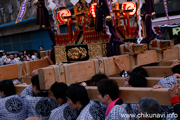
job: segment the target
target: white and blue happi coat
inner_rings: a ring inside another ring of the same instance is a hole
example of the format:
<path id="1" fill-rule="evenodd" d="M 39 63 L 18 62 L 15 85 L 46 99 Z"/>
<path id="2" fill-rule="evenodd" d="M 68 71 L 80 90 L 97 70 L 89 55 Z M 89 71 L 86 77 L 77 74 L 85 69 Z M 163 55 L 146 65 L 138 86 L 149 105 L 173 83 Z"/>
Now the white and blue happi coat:
<path id="1" fill-rule="evenodd" d="M 76 119 L 78 116 L 78 112 L 76 110 L 72 110 L 68 104 L 66 103 L 63 104 L 57 108 L 56 107 L 53 111 L 52 109 L 49 119 L 50 120 L 76 120 Z"/>
<path id="2" fill-rule="evenodd" d="M 11 95 L 13 96 L 9 96 L 4 98 L 0 98 L 0 120 L 25 120 L 23 119 L 27 118 L 27 111 L 25 106 L 21 98 L 17 95 Z"/>

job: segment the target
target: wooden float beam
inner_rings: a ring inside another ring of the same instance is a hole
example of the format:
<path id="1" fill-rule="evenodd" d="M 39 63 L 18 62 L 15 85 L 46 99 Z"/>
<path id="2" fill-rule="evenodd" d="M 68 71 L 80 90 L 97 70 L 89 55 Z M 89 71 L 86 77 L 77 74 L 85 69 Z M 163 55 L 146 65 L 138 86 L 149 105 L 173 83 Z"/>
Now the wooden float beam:
<path id="1" fill-rule="evenodd" d="M 180 45 L 175 45 L 174 48 L 164 50 L 163 53 L 163 60 L 173 60 L 180 59 Z"/>
<path id="2" fill-rule="evenodd" d="M 146 67 L 142 67 L 147 71 L 149 77 L 162 77 L 174 75 L 173 74 L 171 70 L 171 67 L 169 66 L 144 66 Z"/>
<path id="3" fill-rule="evenodd" d="M 25 85 L 21 84 L 19 85 L 15 85 L 16 93 L 17 95 L 21 95 L 19 94 L 29 85 Z"/>
<path id="4" fill-rule="evenodd" d="M 125 87 L 120 87 L 119 90 L 120 93 L 119 98 L 121 98 L 122 99 L 124 103 L 129 103 L 138 104 L 140 99 L 146 97 L 151 97 L 156 99 L 160 104 L 160 105 L 171 106 L 169 93 L 168 92 L 168 88 L 152 89 L 154 88 L 141 88 Z M 98 93 L 97 91 L 97 87 L 93 86 L 89 87 L 90 86 L 86 87 L 88 94 L 91 100 L 99 101 L 98 100 L 98 96 L 97 98 Z M 167 99 L 164 99 L 165 98 Z"/>
<path id="5" fill-rule="evenodd" d="M 158 62 L 160 61 L 158 57 L 158 54 L 156 50 L 150 50 L 144 53 L 138 54 L 135 59 L 136 61 L 136 65 L 141 66 L 139 65 L 144 65 L 153 63 Z"/>
<path id="6" fill-rule="evenodd" d="M 0 66 L 0 80 L 9 79 L 13 79 L 18 78 L 18 69 L 17 64 L 12 64 L 8 65 Z M 45 59 L 43 60 L 30 61 L 28 62 L 29 64 L 29 71 L 30 73 L 34 70 L 39 68 L 46 67 L 49 65 L 50 65 L 50 64 L 47 59 Z M 22 63 L 24 67 L 25 72 L 26 71 L 25 64 L 23 61 Z M 24 73 L 21 74 L 24 75 Z M 9 73 L 10 71 L 10 75 Z"/>
<path id="7" fill-rule="evenodd" d="M 81 82 L 89 80 L 96 74 L 95 65 L 94 61 L 92 60 L 88 60 L 90 61 L 85 61 L 68 64 L 68 71 L 70 72 L 66 72 L 66 71 L 63 65 L 64 73 L 60 74 L 60 81 L 69 84 L 75 83 L 77 82 Z M 55 78 L 55 73 L 54 68 L 50 66 L 50 67 L 43 68 L 39 69 L 39 70 L 40 88 L 44 90 L 45 90 L 49 89 L 52 84 L 56 81 Z M 107 73 L 110 75 L 118 74 L 119 72 L 114 62 L 113 57 L 108 57 L 107 59 L 107 63 L 108 69 L 105 70 L 104 60 L 102 60 L 101 68 L 105 71 L 107 70 Z M 126 71 L 130 71 L 130 56 L 128 55 L 123 55 L 119 56 L 119 61 L 122 66 Z M 69 79 L 66 78 L 66 74 L 68 73 Z"/>
<path id="8" fill-rule="evenodd" d="M 69 79 L 66 78 L 66 72 L 62 73 L 60 76 L 60 81 L 64 82 L 68 84 L 72 84 L 72 83 L 85 81 L 90 80 L 92 76 L 96 74 L 95 70 L 95 66 L 94 61 L 90 60 L 89 61 L 85 61 L 74 63 L 69 64 Z M 127 55 L 120 55 L 119 57 L 119 61 L 122 66 L 126 71 L 130 71 L 133 67 L 131 66 L 147 65 L 145 64 L 158 63 L 161 59 L 162 61 L 162 56 L 163 51 L 160 53 L 159 53 L 155 50 L 150 50 L 144 53 L 132 56 L 125 54 Z M 40 81 L 40 85 L 41 89 L 49 89 L 50 86 L 56 81 L 55 78 L 55 73 L 53 67 L 46 67 L 48 68 L 43 68 L 39 69 Z M 149 77 L 163 77 L 167 76 L 172 75 L 172 73 L 170 67 L 170 66 L 148 66 L 144 67 L 148 73 Z M 114 75 L 119 73 L 119 72 L 114 62 L 113 57 L 108 57 L 107 63 L 108 69 L 109 67 L 107 74 L 108 72 L 109 76 Z M 104 62 L 103 60 L 101 68 L 105 71 L 105 67 Z M 163 60 L 167 60 L 165 59 L 163 59 Z"/>
<path id="9" fill-rule="evenodd" d="M 162 77 L 146 77 L 147 81 L 147 87 L 152 87 L 158 83 L 159 81 L 160 80 L 164 78 Z M 117 82 L 119 87 L 123 87 L 125 81 L 125 77 L 108 77 L 111 79 L 115 80 Z M 178 83 L 180 83 L 180 79 L 178 79 Z"/>
<path id="10" fill-rule="evenodd" d="M 119 88 L 120 92 L 119 98 L 121 98 L 122 99 L 124 103 L 130 103 L 137 104 L 141 98 L 148 97 L 152 97 L 156 99 L 157 99 L 161 106 L 162 105 L 171 106 L 170 101 L 170 97 L 168 92 L 168 88 L 152 89 L 154 88 L 141 88 L 125 87 L 121 87 Z M 89 98 L 92 100 L 98 101 L 99 100 L 97 96 L 97 87 L 93 86 L 88 86 L 86 87 L 88 94 Z M 16 92 L 19 96 L 20 95 L 21 91 L 25 89 L 28 86 L 26 85 L 17 85 L 15 86 L 16 90 Z M 167 99 L 164 99 L 165 98 Z"/>

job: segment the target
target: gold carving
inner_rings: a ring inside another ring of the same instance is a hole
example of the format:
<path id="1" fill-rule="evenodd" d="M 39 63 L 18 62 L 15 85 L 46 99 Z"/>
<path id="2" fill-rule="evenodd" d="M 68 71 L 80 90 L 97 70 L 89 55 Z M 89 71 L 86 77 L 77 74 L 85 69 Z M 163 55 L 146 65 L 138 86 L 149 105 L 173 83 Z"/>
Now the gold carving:
<path id="1" fill-rule="evenodd" d="M 102 45 L 100 44 L 88 44 L 88 50 L 90 59 L 93 59 L 97 57 L 97 56 L 102 57 Z"/>
<path id="2" fill-rule="evenodd" d="M 106 43 L 102 43 L 102 56 L 105 57 L 106 57 L 107 53 L 107 47 Z"/>
<path id="3" fill-rule="evenodd" d="M 64 46 L 57 46 L 53 47 L 55 48 L 55 56 L 56 62 L 67 62 L 66 51 L 66 47 Z"/>
<path id="4" fill-rule="evenodd" d="M 85 58 L 87 56 L 87 52 L 85 48 L 79 47 L 80 48 L 76 47 L 74 48 L 72 48 L 68 50 L 68 54 L 67 52 L 69 58 L 71 59 L 75 59 L 76 60 L 80 58 L 81 59 Z"/>

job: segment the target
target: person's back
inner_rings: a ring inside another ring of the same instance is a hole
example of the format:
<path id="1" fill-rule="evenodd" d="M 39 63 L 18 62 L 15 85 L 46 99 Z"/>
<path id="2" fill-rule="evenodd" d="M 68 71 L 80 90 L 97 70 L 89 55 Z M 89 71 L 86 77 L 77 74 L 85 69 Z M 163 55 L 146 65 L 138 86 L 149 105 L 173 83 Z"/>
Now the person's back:
<path id="1" fill-rule="evenodd" d="M 75 120 L 103 120 L 104 118 L 103 113 L 100 107 L 100 105 L 99 105 L 93 101 L 90 101 L 86 90 L 82 85 L 76 84 L 72 84 L 67 90 L 66 92 L 67 102 L 71 108 L 73 110 L 77 110 L 79 113 L 79 115 L 77 119 Z"/>
<path id="2" fill-rule="evenodd" d="M 50 115 L 51 111 L 52 110 L 57 107 L 57 105 L 53 99 L 47 97 L 43 97 L 37 96 L 38 97 L 31 96 L 27 95 L 29 96 L 26 96 L 26 102 L 28 103 L 27 105 L 28 113 L 28 117 L 36 117 L 34 116 L 42 118 L 44 120 L 48 120 Z"/>
<path id="3" fill-rule="evenodd" d="M 13 81 L 7 80 L 5 80 L 0 82 L 0 92 L 2 96 L 2 98 L 0 98 L 0 120 L 14 120 L 12 119 L 20 120 L 24 120 L 27 116 L 27 110 L 21 98 L 17 95 L 16 96 L 15 88 L 12 82 Z"/>
<path id="4" fill-rule="evenodd" d="M 97 103 L 93 101 L 90 101 L 82 110 L 79 115 L 77 119 L 75 120 L 104 120 L 103 111 L 101 108 L 101 106 Z"/>
<path id="5" fill-rule="evenodd" d="M 64 103 L 64 104 L 52 110 L 50 115 L 49 120 L 76 120 L 78 115 L 77 112 L 77 111 L 71 109 L 69 105 L 66 103 Z"/>
<path id="6" fill-rule="evenodd" d="M 76 120 L 77 116 L 78 116 L 78 112 L 76 110 L 72 110 L 68 104 L 67 105 L 67 100 L 65 94 L 66 91 L 68 87 L 65 83 L 61 82 L 55 82 L 51 87 L 50 89 L 53 94 L 53 97 L 55 100 L 59 105 L 59 107 L 58 107 L 53 110 L 52 110 L 50 115 L 49 120 Z"/>
<path id="7" fill-rule="evenodd" d="M 28 117 L 39 117 L 43 119 L 44 120 L 48 120 L 50 115 L 51 111 L 52 110 L 57 107 L 57 105 L 55 101 L 51 98 L 48 97 L 48 95 L 47 91 L 44 91 L 40 90 L 39 81 L 39 77 L 40 76 L 36 75 L 31 78 L 32 85 L 28 86 L 27 89 L 23 90 L 21 94 L 21 96 L 26 104 L 26 106 L 28 110 Z"/>

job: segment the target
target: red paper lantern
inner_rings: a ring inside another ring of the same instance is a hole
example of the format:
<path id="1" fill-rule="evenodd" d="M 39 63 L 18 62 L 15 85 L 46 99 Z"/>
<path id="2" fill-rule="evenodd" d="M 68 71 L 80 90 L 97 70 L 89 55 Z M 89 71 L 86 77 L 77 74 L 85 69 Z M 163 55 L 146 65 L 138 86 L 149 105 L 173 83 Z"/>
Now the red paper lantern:
<path id="1" fill-rule="evenodd" d="M 96 9 L 97 3 L 95 2 L 91 4 L 90 8 L 90 12 L 94 19 L 96 16 L 95 12 L 96 14 Z"/>
<path id="2" fill-rule="evenodd" d="M 122 10 L 129 10 L 133 9 L 133 11 L 131 12 L 129 12 L 129 16 L 133 16 L 135 14 L 136 10 L 136 4 L 135 3 L 131 1 L 126 1 L 128 2 L 124 2 L 121 7 Z M 127 12 L 124 12 L 123 15 L 126 16 L 127 16 Z"/>
<path id="3" fill-rule="evenodd" d="M 62 17 L 67 16 L 71 16 L 71 12 L 67 9 L 62 9 L 58 11 L 57 16 L 58 21 L 63 24 L 67 22 L 67 19 L 63 19 Z M 71 19 L 70 18 L 70 20 L 71 20 Z"/>

